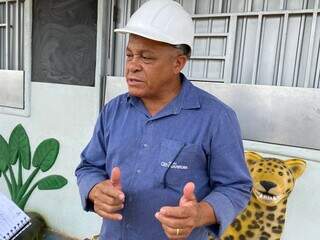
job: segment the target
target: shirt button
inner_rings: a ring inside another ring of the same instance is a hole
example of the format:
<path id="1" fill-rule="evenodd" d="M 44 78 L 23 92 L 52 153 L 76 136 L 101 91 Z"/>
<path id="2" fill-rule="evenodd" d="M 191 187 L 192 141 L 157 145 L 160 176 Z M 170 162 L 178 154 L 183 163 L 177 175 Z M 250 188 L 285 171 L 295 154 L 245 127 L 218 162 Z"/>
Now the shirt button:
<path id="1" fill-rule="evenodd" d="M 126 224 L 126 228 L 129 229 L 130 228 L 130 224 Z"/>
<path id="2" fill-rule="evenodd" d="M 141 170 L 139 169 L 138 168 L 136 172 L 139 174 L 141 173 Z"/>
<path id="3" fill-rule="evenodd" d="M 148 144 L 143 144 L 143 147 L 146 148 L 148 147 Z"/>

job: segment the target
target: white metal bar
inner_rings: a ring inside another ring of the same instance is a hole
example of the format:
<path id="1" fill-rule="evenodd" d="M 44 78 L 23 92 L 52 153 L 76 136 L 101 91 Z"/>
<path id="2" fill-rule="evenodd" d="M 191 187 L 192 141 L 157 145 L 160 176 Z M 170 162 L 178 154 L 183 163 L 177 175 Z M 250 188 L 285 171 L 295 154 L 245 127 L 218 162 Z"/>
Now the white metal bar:
<path id="1" fill-rule="evenodd" d="M 268 7 L 268 0 L 264 0 L 263 3 L 263 10 L 266 11 L 267 11 Z"/>
<path id="2" fill-rule="evenodd" d="M 235 45 L 236 41 L 236 37 L 237 21 L 237 17 L 235 16 L 231 16 L 229 22 L 229 28 L 227 41 L 227 45 L 225 61 L 224 76 L 225 82 L 227 83 L 231 83 L 232 81 L 233 62 Z"/>
<path id="3" fill-rule="evenodd" d="M 191 60 L 189 60 L 187 72 L 188 72 L 188 78 L 190 78 L 192 73 L 193 61 Z M 193 9 L 193 13 L 195 16 L 196 12 L 197 0 L 194 0 Z M 194 27 L 195 25 L 195 20 L 193 21 L 194 23 Z"/>
<path id="4" fill-rule="evenodd" d="M 190 59 L 195 60 L 207 60 L 205 59 L 212 60 L 224 60 L 225 58 L 225 56 L 209 56 L 209 53 L 207 52 L 208 55 L 206 56 L 191 56 Z"/>
<path id="5" fill-rule="evenodd" d="M 225 57 L 226 53 L 226 39 L 224 39 L 223 42 L 223 49 L 224 59 L 222 59 L 220 69 L 221 69 L 220 72 L 220 78 L 223 79 L 224 79 L 224 75 L 225 61 L 226 55 Z M 227 29 L 224 30 L 227 31 Z M 225 83 L 225 80 L 224 81 Z"/>
<path id="6" fill-rule="evenodd" d="M 277 76 L 276 85 L 279 86 L 282 84 L 283 70 L 284 60 L 286 45 L 287 38 L 288 22 L 288 14 L 285 14 L 284 17 L 284 19 L 282 31 L 281 43 L 279 61 L 278 75 Z"/>
<path id="7" fill-rule="evenodd" d="M 20 41 L 20 65 L 23 70 L 24 68 L 24 49 L 25 51 L 24 45 L 24 41 L 26 41 L 25 37 L 24 39 L 25 33 L 24 35 L 25 18 L 24 12 L 25 6 L 24 2 L 21 2 L 20 13 L 20 32 L 21 36 Z"/>
<path id="8" fill-rule="evenodd" d="M 194 0 L 193 9 L 193 13 L 196 14 L 196 12 L 197 0 Z"/>
<path id="9" fill-rule="evenodd" d="M 224 0 L 219 0 L 218 5 L 219 13 L 222 13 L 223 11 L 223 4 Z"/>
<path id="10" fill-rule="evenodd" d="M 26 12 L 22 11 L 21 14 L 21 18 L 23 19 L 22 30 L 22 37 L 23 41 L 21 41 L 21 42 L 23 46 L 23 56 L 22 61 L 23 65 L 22 66 L 25 72 L 25 95 L 24 97 L 25 101 L 25 105 L 24 107 L 26 116 L 29 116 L 31 111 L 31 74 L 32 52 L 31 48 L 32 44 L 32 7 L 33 1 L 27 1 L 23 3 L 22 2 L 22 7 Z"/>
<path id="11" fill-rule="evenodd" d="M 189 80 L 197 82 L 211 82 L 224 83 L 224 80 L 222 79 L 218 79 L 206 78 L 192 77 L 188 77 Z"/>
<path id="12" fill-rule="evenodd" d="M 210 0 L 209 5 L 209 13 L 214 13 L 214 3 L 215 1 L 214 0 Z"/>
<path id="13" fill-rule="evenodd" d="M 316 64 L 317 68 L 316 66 L 316 71 L 314 81 L 314 87 L 316 88 L 320 88 L 320 43 L 319 41 L 318 48 L 317 47 L 318 51 Z"/>
<path id="14" fill-rule="evenodd" d="M 231 0 L 227 0 L 227 13 L 230 13 L 231 11 Z"/>
<path id="15" fill-rule="evenodd" d="M 242 69 L 244 53 L 245 40 L 246 34 L 247 22 L 247 20 L 246 16 L 243 20 L 243 23 L 241 33 L 240 47 L 239 60 L 238 66 L 237 73 L 236 83 L 241 83 L 242 71 L 243 67 Z"/>
<path id="16" fill-rule="evenodd" d="M 316 29 L 317 17 L 317 13 L 315 13 L 313 14 L 311 30 L 310 35 L 309 45 L 307 61 L 306 70 L 306 74 L 304 79 L 305 79 L 304 83 L 304 87 L 309 87 L 310 82 L 311 70 L 312 72 L 311 65 L 313 52 L 313 48 L 316 35 Z"/>
<path id="17" fill-rule="evenodd" d="M 19 55 L 20 51 L 19 45 L 20 39 L 20 5 L 19 0 L 16 0 L 16 13 L 15 30 L 15 36 L 16 34 L 15 43 L 15 69 L 18 70 L 20 69 L 20 63 L 19 59 L 20 53 Z"/>
<path id="18" fill-rule="evenodd" d="M 0 27 L 6 27 L 8 25 L 4 24 L 0 24 Z"/>
<path id="19" fill-rule="evenodd" d="M 3 26 L 4 24 L 5 26 L 1 27 L 0 25 L 0 66 L 1 69 L 4 69 L 4 57 L 5 45 L 4 36 L 3 32 L 6 30 L 4 29 L 4 30 L 2 29 L 1 28 L 3 28 L 6 26 L 4 22 L 3 24 L 2 22 Z M 2 3 L 2 7 L 0 9 L 0 13 L 3 17 L 4 15 L 4 8 Z"/>
<path id="20" fill-rule="evenodd" d="M 128 4 L 124 4 L 122 5 L 124 10 L 124 12 L 127 14 L 123 14 L 123 19 L 122 19 L 125 26 L 127 19 L 129 19 L 131 14 L 131 8 L 130 10 Z M 126 34 L 122 39 L 122 49 L 124 49 L 125 51 L 127 44 L 128 40 L 128 36 Z M 125 58 L 125 54 L 123 54 L 123 56 L 121 58 L 121 62 L 120 66 L 125 66 L 126 59 Z M 121 72 L 122 75 L 124 75 L 124 67 L 122 67 Z M 139 0 L 139 5 L 140 7 L 141 0 Z"/>
<path id="21" fill-rule="evenodd" d="M 244 0 L 243 8 L 244 10 L 242 11 L 247 12 L 246 10 L 247 6 L 247 1 L 249 0 Z"/>
<path id="22" fill-rule="evenodd" d="M 291 15 L 292 15 L 313 14 L 314 12 L 319 13 L 320 13 L 320 9 L 319 8 L 315 9 L 307 9 L 297 10 L 273 11 L 269 11 L 249 12 L 230 13 L 226 13 L 202 14 L 198 14 L 190 16 L 194 19 L 211 18 L 224 18 L 232 16 L 247 16 L 245 17 L 254 16 L 258 16 L 259 14 L 263 14 L 264 16 L 275 15 L 282 15 L 287 13 Z"/>
<path id="23" fill-rule="evenodd" d="M 253 0 L 248 0 L 247 8 L 247 12 L 251 12 L 252 10 Z"/>
<path id="24" fill-rule="evenodd" d="M 280 5 L 279 3 L 280 7 L 281 10 L 285 10 L 285 0 L 280 0 Z"/>
<path id="25" fill-rule="evenodd" d="M 292 86 L 298 86 L 298 82 L 299 70 L 301 58 L 303 39 L 305 23 L 305 15 L 302 15 L 299 27 L 299 36 L 297 46 L 298 44 L 298 49 L 297 49 L 295 62 L 294 67 L 294 75 L 293 82 Z"/>
<path id="26" fill-rule="evenodd" d="M 16 0 L 0 0 L 0 3 L 4 3 L 9 2 L 9 3 L 12 2 L 16 2 Z M 22 0 L 20 0 L 20 1 L 21 1 Z"/>
<path id="27" fill-rule="evenodd" d="M 257 27 L 256 40 L 254 56 L 253 64 L 253 70 L 251 82 L 252 84 L 256 84 L 257 80 L 257 77 L 259 65 L 259 57 L 260 53 L 261 39 L 263 24 L 263 15 L 261 14 L 259 14 L 258 18 Z"/>
<path id="28" fill-rule="evenodd" d="M 208 58 L 204 58 L 205 60 L 204 68 L 204 72 L 203 77 L 207 78 L 208 74 Z M 207 55 L 208 56 L 209 56 L 210 48 L 210 41 L 208 37 L 206 40 L 205 47 L 205 51 Z M 208 29 L 207 27 L 207 32 L 211 32 L 213 19 L 208 20 L 209 22 Z M 212 6 L 210 6 L 210 9 L 213 9 L 213 5 L 213 1 L 211 0 L 210 3 Z"/>
<path id="29" fill-rule="evenodd" d="M 6 21 L 5 38 L 5 69 L 9 69 L 9 59 L 10 61 L 9 54 L 9 49 L 10 39 L 9 30 L 10 26 L 9 19 L 9 3 L 10 2 L 6 1 L 5 9 L 6 15 Z"/>
<path id="30" fill-rule="evenodd" d="M 224 79 L 224 75 L 225 61 L 221 61 L 221 68 L 219 77 L 222 79 Z M 224 81 L 225 83 L 225 80 Z"/>
<path id="31" fill-rule="evenodd" d="M 280 57 L 281 47 L 281 43 L 282 35 L 284 24 L 284 17 L 283 17 L 279 19 L 280 22 L 278 30 L 277 41 L 276 46 L 275 63 L 273 69 L 273 78 L 272 85 L 277 85 L 277 78 L 279 66 Z"/>

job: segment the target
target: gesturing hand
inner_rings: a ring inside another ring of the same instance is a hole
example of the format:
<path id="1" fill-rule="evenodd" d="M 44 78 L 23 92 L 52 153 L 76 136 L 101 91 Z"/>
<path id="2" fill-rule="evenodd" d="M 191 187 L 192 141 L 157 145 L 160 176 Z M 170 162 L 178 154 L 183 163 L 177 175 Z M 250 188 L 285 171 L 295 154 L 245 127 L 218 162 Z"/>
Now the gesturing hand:
<path id="1" fill-rule="evenodd" d="M 125 196 L 121 189 L 121 185 L 120 178 L 121 175 L 119 167 L 114 167 L 112 171 L 110 180 L 106 180 L 95 185 L 92 189 L 89 194 L 89 199 L 93 202 L 94 206 L 94 211 L 99 215 L 104 218 L 115 220 L 122 220 L 122 215 L 117 212 L 123 208 L 124 204 Z"/>
<path id="2" fill-rule="evenodd" d="M 179 206 L 175 207 L 171 207 L 167 206 L 161 208 L 160 211 L 155 214 L 155 216 L 160 222 L 165 233 L 169 239 L 186 239 L 191 233 L 193 229 L 199 226 L 200 218 L 200 205 L 197 201 L 195 194 L 194 195 L 195 186 L 191 181 L 184 186 L 183 195 L 180 199 Z"/>

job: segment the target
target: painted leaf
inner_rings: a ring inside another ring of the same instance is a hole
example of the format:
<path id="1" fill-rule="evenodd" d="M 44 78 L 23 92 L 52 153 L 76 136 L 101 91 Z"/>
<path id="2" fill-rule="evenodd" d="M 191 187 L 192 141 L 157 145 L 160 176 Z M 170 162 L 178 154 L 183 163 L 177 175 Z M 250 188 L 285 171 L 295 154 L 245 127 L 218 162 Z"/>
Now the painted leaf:
<path id="1" fill-rule="evenodd" d="M 47 139 L 40 143 L 35 152 L 33 158 L 32 165 L 35 167 L 40 167 L 40 169 L 44 172 L 48 171 L 53 165 L 55 163 L 57 156 L 59 152 L 59 143 L 56 139 L 50 138 L 51 139 Z"/>
<path id="2" fill-rule="evenodd" d="M 10 160 L 10 164 L 13 165 L 15 164 L 19 155 L 21 160 L 23 168 L 28 169 L 30 169 L 31 161 L 31 155 L 30 144 L 28 136 L 25 130 L 21 124 L 18 124 L 11 133 L 9 141 Z"/>
<path id="3" fill-rule="evenodd" d="M 6 171 L 7 168 L 9 163 L 9 148 L 8 144 L 4 138 L 0 135 L 0 174 L 5 171 Z"/>
<path id="4" fill-rule="evenodd" d="M 38 183 L 38 188 L 41 190 L 50 190 L 59 189 L 66 185 L 68 183 L 67 179 L 62 176 L 58 175 L 51 175 L 41 179 Z"/>

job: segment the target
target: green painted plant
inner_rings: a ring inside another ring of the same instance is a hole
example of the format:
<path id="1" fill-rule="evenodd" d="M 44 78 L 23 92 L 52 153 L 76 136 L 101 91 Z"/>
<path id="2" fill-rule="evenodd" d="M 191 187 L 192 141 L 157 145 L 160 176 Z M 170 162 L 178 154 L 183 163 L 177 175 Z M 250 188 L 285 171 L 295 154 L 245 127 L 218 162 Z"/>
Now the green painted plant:
<path id="1" fill-rule="evenodd" d="M 42 178 L 31 185 L 36 175 L 40 172 L 47 172 L 54 164 L 57 158 L 59 151 L 59 142 L 53 138 L 47 139 L 41 142 L 37 147 L 31 161 L 31 150 L 28 136 L 25 130 L 21 124 L 18 124 L 11 133 L 8 143 L 0 134 L 0 177 L 4 177 L 12 199 L 21 209 L 24 209 L 27 202 L 33 191 L 37 188 L 40 190 L 48 190 L 59 189 L 63 187 L 67 184 L 67 179 L 59 175 L 52 175 Z M 23 179 L 23 171 L 27 171 L 30 173 L 26 180 Z M 17 164 L 15 168 L 12 167 Z"/>

